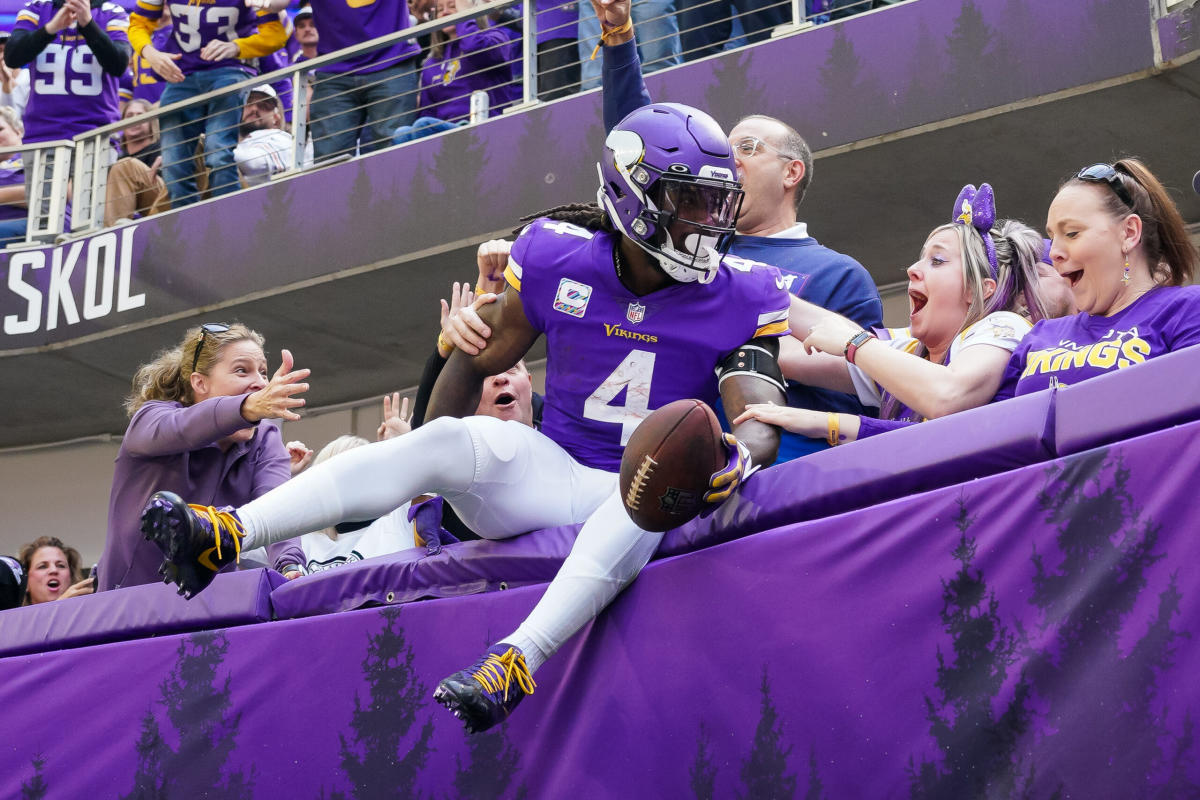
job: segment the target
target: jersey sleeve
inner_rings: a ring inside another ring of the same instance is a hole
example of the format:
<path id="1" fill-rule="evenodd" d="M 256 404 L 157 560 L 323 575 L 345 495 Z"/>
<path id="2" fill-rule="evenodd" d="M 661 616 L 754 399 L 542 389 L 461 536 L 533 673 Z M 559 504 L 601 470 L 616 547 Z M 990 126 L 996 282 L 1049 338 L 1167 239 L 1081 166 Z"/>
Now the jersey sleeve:
<path id="1" fill-rule="evenodd" d="M 114 43 L 122 43 L 129 44 L 129 36 L 130 18 L 125 9 L 114 3 L 106 2 L 102 5 L 102 9 L 110 14 L 104 26 L 105 32 Z"/>
<path id="2" fill-rule="evenodd" d="M 50 5 L 49 0 L 32 0 L 17 12 L 16 19 L 13 27 L 13 31 L 21 30 L 32 31 L 42 26 L 41 18 L 42 12 Z"/>
<path id="3" fill-rule="evenodd" d="M 1172 309 L 1171 324 L 1165 337 L 1168 348 L 1173 351 L 1200 343 L 1200 287 L 1188 286 L 1179 291 L 1183 300 Z"/>
<path id="4" fill-rule="evenodd" d="M 570 223 L 540 218 L 528 224 L 515 241 L 509 255 L 509 261 L 504 273 L 507 284 L 520 293 L 526 318 L 536 330 L 545 333 L 547 328 L 546 310 L 551 308 L 576 316 L 582 316 L 588 305 L 592 291 L 591 287 L 559 275 L 559 265 L 575 257 L 581 246 L 589 246 L 597 233 Z"/>
<path id="5" fill-rule="evenodd" d="M 1013 312 L 1007 311 L 997 311 L 970 326 L 956 337 L 951 349 L 951 361 L 958 354 L 969 347 L 983 344 L 995 346 L 1011 353 L 1032 328 L 1032 324 L 1025 318 Z"/>

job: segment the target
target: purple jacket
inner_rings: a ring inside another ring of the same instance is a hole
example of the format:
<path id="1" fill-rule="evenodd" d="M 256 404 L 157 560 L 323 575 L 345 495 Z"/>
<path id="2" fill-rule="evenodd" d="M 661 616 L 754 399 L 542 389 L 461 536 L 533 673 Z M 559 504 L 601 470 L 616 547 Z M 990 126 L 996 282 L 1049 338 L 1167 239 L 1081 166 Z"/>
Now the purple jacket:
<path id="1" fill-rule="evenodd" d="M 289 458 L 276 423 L 269 421 L 258 426 L 253 438 L 222 451 L 215 442 L 247 426 L 240 409 L 246 395 L 215 397 L 188 407 L 178 402 L 148 401 L 133 415 L 117 457 L 110 500 L 107 540 L 99 568 L 100 590 L 158 582 L 162 555 L 156 545 L 144 539 L 139 530 L 140 514 L 151 494 L 162 489 L 175 492 L 189 502 L 219 506 L 244 504 L 283 483 L 290 478 Z"/>
<path id="2" fill-rule="evenodd" d="M 469 116 L 471 92 L 484 89 L 489 94 L 489 116 L 498 116 L 503 109 L 521 97 L 520 70 L 520 35 L 507 25 L 496 25 L 480 29 L 474 19 L 457 22 L 455 38 L 445 43 L 440 61 L 431 54 L 422 65 L 418 115 L 435 117 L 444 121 L 457 122 Z"/>

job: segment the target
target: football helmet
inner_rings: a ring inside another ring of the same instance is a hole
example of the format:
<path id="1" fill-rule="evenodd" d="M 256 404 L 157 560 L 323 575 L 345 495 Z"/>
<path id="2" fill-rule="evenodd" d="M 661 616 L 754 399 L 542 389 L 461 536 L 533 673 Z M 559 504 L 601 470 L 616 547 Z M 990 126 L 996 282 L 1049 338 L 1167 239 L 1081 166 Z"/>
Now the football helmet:
<path id="1" fill-rule="evenodd" d="M 731 242 L 743 194 L 739 183 L 731 146 L 719 125 L 706 113 L 682 104 L 662 103 L 641 107 L 624 118 L 608 135 L 598 170 L 600 178 L 598 201 L 616 228 L 648 252 L 672 279 L 681 282 L 709 282 L 715 277 L 720 260 Z"/>

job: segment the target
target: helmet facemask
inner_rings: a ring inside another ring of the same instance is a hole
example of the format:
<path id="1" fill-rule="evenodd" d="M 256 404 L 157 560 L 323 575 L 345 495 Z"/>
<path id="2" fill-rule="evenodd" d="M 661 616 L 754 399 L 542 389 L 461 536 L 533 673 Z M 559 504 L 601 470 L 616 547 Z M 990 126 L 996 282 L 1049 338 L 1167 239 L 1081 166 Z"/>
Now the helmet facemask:
<path id="1" fill-rule="evenodd" d="M 637 132 L 617 129 L 606 140 L 607 160 L 598 165 L 601 183 L 597 199 L 617 229 L 649 253 L 672 279 L 681 282 L 710 282 L 716 275 L 720 259 L 730 245 L 743 194 L 732 168 L 702 162 L 694 167 L 672 161 L 664 169 L 647 163 L 645 145 Z M 691 170 L 698 167 L 698 175 Z"/>

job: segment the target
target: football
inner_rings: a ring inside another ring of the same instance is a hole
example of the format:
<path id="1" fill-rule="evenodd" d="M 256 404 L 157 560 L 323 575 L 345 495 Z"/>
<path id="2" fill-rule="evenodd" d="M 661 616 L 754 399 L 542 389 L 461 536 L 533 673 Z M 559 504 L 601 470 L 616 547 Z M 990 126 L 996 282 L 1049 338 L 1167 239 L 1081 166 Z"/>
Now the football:
<path id="1" fill-rule="evenodd" d="M 641 423 L 631 436 L 622 458 L 619 480 L 620 492 L 627 512 L 635 523 L 644 530 L 660 532 L 674 528 L 694 518 L 704 507 L 703 497 L 712 474 L 726 467 L 727 454 L 718 420 L 713 410 L 702 401 L 686 399 L 670 403 L 656 410 Z"/>

